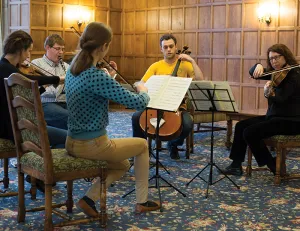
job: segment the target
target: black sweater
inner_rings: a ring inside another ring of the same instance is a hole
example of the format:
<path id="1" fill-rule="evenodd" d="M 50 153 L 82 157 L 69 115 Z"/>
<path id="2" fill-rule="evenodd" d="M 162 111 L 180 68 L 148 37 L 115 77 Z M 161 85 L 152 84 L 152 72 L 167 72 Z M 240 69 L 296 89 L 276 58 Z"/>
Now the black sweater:
<path id="1" fill-rule="evenodd" d="M 4 82 L 4 78 L 8 78 L 11 74 L 16 73 L 20 73 L 32 80 L 37 80 L 39 85 L 52 84 L 58 84 L 60 80 L 61 79 L 57 76 L 40 76 L 26 75 L 20 72 L 18 68 L 10 63 L 6 58 L 2 57 L 0 61 L 0 138 L 7 139 L 8 139 L 14 142 L 12 127 L 10 119 L 8 104 L 5 89 Z"/>
<path id="2" fill-rule="evenodd" d="M 300 69 L 297 67 L 292 69 L 288 72 L 286 76 L 276 88 L 275 86 L 275 96 L 270 96 L 268 99 L 268 110 L 266 116 L 268 117 L 266 118 L 279 117 L 286 120 L 291 120 L 300 121 Z M 259 79 L 262 80 L 271 80 L 271 74 Z M 252 77 L 255 67 L 256 69 L 257 64 L 249 70 L 249 73 Z"/>

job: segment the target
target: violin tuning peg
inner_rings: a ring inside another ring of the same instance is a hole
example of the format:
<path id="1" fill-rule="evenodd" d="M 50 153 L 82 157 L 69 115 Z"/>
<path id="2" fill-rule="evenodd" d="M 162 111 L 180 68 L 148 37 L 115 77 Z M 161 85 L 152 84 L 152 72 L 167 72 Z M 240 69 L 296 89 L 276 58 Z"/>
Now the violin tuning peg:
<path id="1" fill-rule="evenodd" d="M 183 48 L 184 50 L 188 50 L 189 47 L 186 45 L 184 45 Z"/>
<path id="2" fill-rule="evenodd" d="M 188 51 L 187 54 L 190 55 L 191 53 L 191 51 Z"/>
<path id="3" fill-rule="evenodd" d="M 181 50 L 179 50 L 178 49 L 177 54 L 180 54 L 181 52 Z"/>

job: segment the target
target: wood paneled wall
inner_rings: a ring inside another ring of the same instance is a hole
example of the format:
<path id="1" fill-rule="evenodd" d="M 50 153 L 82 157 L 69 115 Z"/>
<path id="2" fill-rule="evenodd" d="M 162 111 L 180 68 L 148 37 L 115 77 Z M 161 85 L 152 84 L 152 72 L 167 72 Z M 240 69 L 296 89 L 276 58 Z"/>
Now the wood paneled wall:
<path id="1" fill-rule="evenodd" d="M 140 79 L 151 64 L 163 57 L 160 52 L 159 39 L 163 33 L 172 33 L 177 37 L 179 48 L 187 44 L 192 52 L 191 56 L 195 59 L 202 70 L 206 80 L 220 80 L 229 82 L 241 109 L 265 108 L 267 104 L 263 94 L 263 88 L 265 81 L 256 81 L 249 78 L 248 69 L 257 62 L 266 63 L 266 51 L 269 46 L 275 43 L 284 43 L 293 51 L 299 61 L 300 57 L 300 45 L 298 40 L 300 33 L 299 0 L 271 0 L 278 3 L 279 12 L 272 16 L 272 22 L 268 25 L 257 20 L 257 7 L 265 0 L 19 0 L 7 0 L 9 4 L 9 32 L 18 29 L 22 29 L 30 32 L 34 40 L 34 50 L 31 58 L 40 57 L 44 52 L 43 45 L 45 37 L 52 33 L 59 33 L 66 41 L 66 58 L 71 57 L 77 48 L 78 37 L 70 30 L 70 26 L 77 26 L 75 21 L 67 19 L 66 11 L 79 5 L 92 12 L 91 21 L 99 21 L 107 23 L 111 26 L 114 32 L 113 40 L 109 54 L 109 59 L 117 62 L 121 73 L 132 82 Z"/>
<path id="2" fill-rule="evenodd" d="M 159 45 L 159 37 L 165 33 L 172 33 L 177 37 L 179 49 L 187 43 L 192 52 L 191 56 L 195 59 L 203 72 L 206 80 L 223 81 L 229 81 L 235 97 L 241 109 L 265 108 L 267 103 L 263 95 L 263 88 L 265 81 L 257 81 L 249 78 L 248 70 L 257 62 L 266 63 L 266 49 L 274 43 L 285 43 L 300 60 L 300 45 L 298 39 L 300 30 L 299 23 L 299 0 L 271 1 L 278 2 L 279 10 L 278 15 L 272 15 L 272 20 L 270 25 L 258 21 L 257 14 L 257 8 L 264 0 L 185 0 L 124 0 L 123 11 L 123 54 L 124 64 L 121 69 L 126 75 L 136 80 L 140 79 L 150 64 L 162 58 Z"/>
<path id="3" fill-rule="evenodd" d="M 30 21 L 31 29 L 31 34 L 35 45 L 32 54 L 33 58 L 38 56 L 40 57 L 44 52 L 43 44 L 46 37 L 50 34 L 55 33 L 59 34 L 64 38 L 66 43 L 65 48 L 66 48 L 65 59 L 69 57 L 73 57 L 75 52 L 78 48 L 79 37 L 69 28 L 73 26 L 81 33 L 86 25 L 85 22 L 80 28 L 77 26 L 76 17 L 68 18 L 68 12 L 76 13 L 76 9 L 79 8 L 89 11 L 91 14 L 90 21 L 97 21 L 106 23 L 111 25 L 115 34 L 110 53 L 115 60 L 120 60 L 121 53 L 121 49 L 119 42 L 121 39 L 121 12 L 122 14 L 121 2 L 117 0 L 42 0 L 31 0 L 31 17 Z"/>
<path id="4" fill-rule="evenodd" d="M 13 0 L 9 0 L 9 26 L 8 33 L 18 29 L 24 30 L 30 33 L 34 42 L 34 46 L 31 58 L 32 59 L 40 57 L 45 53 L 43 44 L 47 36 L 54 33 L 61 35 L 64 39 L 66 43 L 65 47 L 66 51 L 64 59 L 72 58 L 78 48 L 79 37 L 69 28 L 73 26 L 82 32 L 86 24 L 84 24 L 79 28 L 75 19 L 76 17 L 72 15 L 73 18 L 68 17 L 68 12 L 76 13 L 76 9 L 80 8 L 89 11 L 91 14 L 90 21 L 97 21 L 106 23 L 110 25 L 114 32 L 114 38 L 109 55 L 111 55 L 111 58 L 120 62 L 122 53 L 120 44 L 122 33 L 121 28 L 122 6 L 122 2 L 118 0 L 23 0 L 19 1 Z"/>

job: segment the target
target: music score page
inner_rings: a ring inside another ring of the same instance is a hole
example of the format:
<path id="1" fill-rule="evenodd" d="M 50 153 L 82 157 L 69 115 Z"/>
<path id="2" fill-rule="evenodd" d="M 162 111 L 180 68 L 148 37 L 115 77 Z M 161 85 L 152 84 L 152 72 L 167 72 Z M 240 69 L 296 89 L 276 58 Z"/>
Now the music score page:
<path id="1" fill-rule="evenodd" d="M 154 75 L 148 79 L 145 85 L 148 89 L 148 93 L 150 97 L 150 101 L 147 106 L 148 108 L 159 109 L 169 111 L 177 111 L 192 81 L 192 78 L 185 78 L 177 77 L 166 75 Z"/>

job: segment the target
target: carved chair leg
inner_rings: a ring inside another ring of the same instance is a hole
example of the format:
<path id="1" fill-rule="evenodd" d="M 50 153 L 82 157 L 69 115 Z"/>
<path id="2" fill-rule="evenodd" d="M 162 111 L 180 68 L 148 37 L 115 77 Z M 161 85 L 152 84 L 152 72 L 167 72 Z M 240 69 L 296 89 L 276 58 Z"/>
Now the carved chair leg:
<path id="1" fill-rule="evenodd" d="M 247 176 L 251 176 L 252 172 L 252 153 L 249 147 L 248 148 L 248 159 L 247 163 L 246 174 Z"/>
<path id="2" fill-rule="evenodd" d="M 53 231 L 52 211 L 52 184 L 45 184 L 45 216 L 44 227 L 44 231 Z"/>
<path id="3" fill-rule="evenodd" d="M 101 168 L 101 174 L 100 181 L 101 179 L 100 190 L 100 213 L 99 215 L 101 219 L 100 220 L 100 225 L 102 228 L 106 227 L 107 223 L 107 219 L 106 204 L 107 199 L 106 196 L 106 182 L 107 172 L 107 168 Z"/>
<path id="4" fill-rule="evenodd" d="M 281 181 L 281 176 L 280 176 L 282 161 L 282 151 L 283 151 L 279 144 L 277 144 L 276 151 L 276 170 L 274 182 L 275 185 L 280 185 Z"/>
<path id="5" fill-rule="evenodd" d="M 36 199 L 37 190 L 36 183 L 36 178 L 35 178 L 31 176 L 31 187 L 30 189 L 31 199 L 34 200 Z"/>
<path id="6" fill-rule="evenodd" d="M 25 206 L 25 196 L 24 179 L 24 173 L 22 173 L 18 171 L 18 215 L 17 219 L 18 223 L 26 221 L 25 220 L 26 209 Z"/>
<path id="7" fill-rule="evenodd" d="M 190 136 L 190 153 L 194 153 L 194 129 L 192 129 Z"/>

